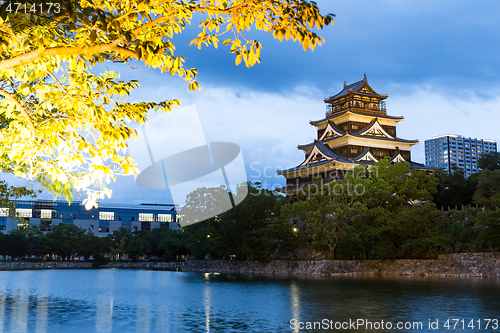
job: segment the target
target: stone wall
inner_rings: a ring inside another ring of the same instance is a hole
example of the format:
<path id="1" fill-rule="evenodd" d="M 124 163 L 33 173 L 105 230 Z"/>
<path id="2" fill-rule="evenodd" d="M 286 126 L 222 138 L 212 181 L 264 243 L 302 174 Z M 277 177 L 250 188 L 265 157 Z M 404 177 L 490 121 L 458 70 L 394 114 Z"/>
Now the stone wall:
<path id="1" fill-rule="evenodd" d="M 342 260 L 336 261 L 332 260 L 314 261 L 271 261 L 267 263 L 262 263 L 250 261 L 187 261 L 182 268 L 183 271 L 255 274 L 277 274 L 300 275 L 406 275 L 429 276 L 456 276 L 479 277 L 500 277 L 500 253 L 465 253 L 463 254 L 455 254 L 439 255 L 437 259 L 428 259 L 370 260 Z"/>
<path id="2" fill-rule="evenodd" d="M 271 261 L 267 263 L 252 261 L 215 260 L 192 260 L 181 263 L 171 262 L 129 262 L 111 263 L 100 267 L 107 268 L 124 268 L 170 270 L 197 272 L 212 272 L 238 274 L 268 274 L 291 275 L 405 275 L 432 276 L 456 276 L 479 277 L 500 277 L 500 253 L 465 253 L 461 254 L 453 254 L 439 255 L 437 259 L 431 259 L 413 260 L 409 259 L 389 260 L 337 260 L 309 261 Z M 0 270 L 92 268 L 92 263 L 88 262 L 0 262 Z"/>
<path id="3" fill-rule="evenodd" d="M 73 261 L 71 262 L 0 262 L 0 270 L 41 269 L 78 269 L 93 268 L 92 262 Z M 121 262 L 117 263 L 111 263 L 99 267 L 106 268 L 121 268 L 144 269 L 178 270 L 183 267 L 183 263 L 173 262 Z"/>

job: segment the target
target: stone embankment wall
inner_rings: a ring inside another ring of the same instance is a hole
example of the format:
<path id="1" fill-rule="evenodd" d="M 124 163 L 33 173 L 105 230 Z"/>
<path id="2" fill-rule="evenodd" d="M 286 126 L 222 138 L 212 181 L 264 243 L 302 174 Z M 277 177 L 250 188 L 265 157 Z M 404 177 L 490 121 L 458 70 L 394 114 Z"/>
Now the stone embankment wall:
<path id="1" fill-rule="evenodd" d="M 212 272 L 238 274 L 314 275 L 406 275 L 429 276 L 456 276 L 479 277 L 500 277 L 500 253 L 466 253 L 462 254 L 453 254 L 439 255 L 437 259 L 414 260 L 410 259 L 388 260 L 342 260 L 304 261 L 271 261 L 267 263 L 252 261 L 212 260 L 192 260 L 181 263 L 171 262 L 133 262 L 110 263 L 100 267 L 109 268 L 123 268 L 173 270 L 196 272 Z M 92 263 L 86 262 L 0 262 L 0 270 L 92 268 Z"/>
<path id="2" fill-rule="evenodd" d="M 456 276 L 479 277 L 500 277 L 500 253 L 465 253 L 463 254 L 453 254 L 439 255 L 437 259 L 410 259 L 388 260 L 349 260 L 297 261 L 271 261 L 267 263 L 262 263 L 250 261 L 187 261 L 182 268 L 183 271 L 255 274 L 277 274 L 300 275 L 403 275 L 430 276 Z"/>
<path id="3" fill-rule="evenodd" d="M 0 270 L 41 269 L 76 269 L 93 268 L 92 263 L 93 262 L 73 261 L 71 262 L 0 262 Z M 110 263 L 99 267 L 110 268 L 121 268 L 144 269 L 178 270 L 183 266 L 183 263 L 177 262 L 121 262 L 117 263 Z"/>

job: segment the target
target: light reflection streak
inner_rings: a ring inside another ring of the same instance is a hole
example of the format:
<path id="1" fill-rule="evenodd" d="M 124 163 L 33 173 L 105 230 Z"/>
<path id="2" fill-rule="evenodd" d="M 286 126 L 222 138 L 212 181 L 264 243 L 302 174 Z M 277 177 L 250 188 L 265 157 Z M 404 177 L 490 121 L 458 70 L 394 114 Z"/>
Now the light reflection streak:
<path id="1" fill-rule="evenodd" d="M 206 272 L 205 277 L 206 282 L 204 290 L 204 300 L 205 320 L 205 332 L 209 333 L 210 331 L 210 320 L 211 300 L 211 288 L 209 280 L 210 279 L 209 274 L 208 276 Z"/>
<path id="2" fill-rule="evenodd" d="M 26 288 L 21 289 L 17 289 L 15 293 L 13 293 L 12 302 L 11 316 L 10 325 L 10 329 L 12 332 L 21 333 L 27 332 L 28 316 L 28 310 L 29 296 Z"/>
<path id="3" fill-rule="evenodd" d="M 296 281 L 292 279 L 290 286 L 290 296 L 292 304 L 292 319 L 297 319 L 295 320 L 299 321 L 300 309 L 300 299 L 299 288 Z M 299 332 L 299 331 L 298 327 L 295 327 L 294 332 Z"/>
<path id="4" fill-rule="evenodd" d="M 5 318 L 5 299 L 6 301 L 5 288 L 2 292 L 2 293 L 0 296 L 0 332 L 2 333 L 4 332 Z"/>
<path id="5" fill-rule="evenodd" d="M 40 297 L 37 299 L 36 312 L 36 323 L 35 332 L 38 333 L 46 333 L 47 331 L 48 323 L 49 301 L 49 297 L 44 296 L 46 297 Z"/>
<path id="6" fill-rule="evenodd" d="M 136 332 L 146 333 L 147 332 L 151 332 L 151 323 L 153 315 L 151 312 L 150 295 L 140 292 L 137 298 L 136 309 Z M 146 290 L 150 290 L 151 286 L 151 271 L 139 271 L 137 275 L 137 285 L 143 285 Z"/>
<path id="7" fill-rule="evenodd" d="M 44 274 L 38 278 L 38 290 L 36 305 L 35 333 L 46 333 L 48 328 L 49 320 L 49 306 L 50 298 L 48 295 L 50 294 L 49 287 L 50 277 Z"/>
<path id="8" fill-rule="evenodd" d="M 105 293 L 100 293 L 96 300 L 96 332 L 111 332 L 113 327 L 113 315 L 114 301 L 113 292 L 114 280 L 114 276 L 111 271 L 101 270 L 98 276 L 98 282 L 100 286 L 110 286 Z"/>

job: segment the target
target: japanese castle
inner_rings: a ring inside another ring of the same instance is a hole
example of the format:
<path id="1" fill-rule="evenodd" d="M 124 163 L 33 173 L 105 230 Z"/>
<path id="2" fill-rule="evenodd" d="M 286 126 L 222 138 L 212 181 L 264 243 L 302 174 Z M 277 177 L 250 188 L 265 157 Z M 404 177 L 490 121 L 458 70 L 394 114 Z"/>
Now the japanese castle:
<path id="1" fill-rule="evenodd" d="M 418 144 L 418 140 L 408 140 L 397 137 L 396 130 L 397 123 L 403 120 L 402 116 L 388 116 L 384 100 L 389 96 L 376 93 L 367 82 L 366 74 L 362 80 L 349 85 L 344 84 L 343 88 L 339 93 L 324 100 L 327 105 L 326 118 L 309 123 L 317 128 L 317 139 L 311 143 L 297 146 L 305 152 L 305 159 L 299 166 L 290 169 L 277 171 L 278 175 L 283 175 L 287 181 L 286 186 L 277 190 L 289 194 L 312 183 L 313 178 L 321 175 L 324 185 L 336 179 L 343 178 L 345 174 L 359 165 L 365 165 L 369 166 L 388 156 L 392 162 L 408 162 L 412 168 L 432 172 L 436 169 L 411 161 L 411 146 Z"/>

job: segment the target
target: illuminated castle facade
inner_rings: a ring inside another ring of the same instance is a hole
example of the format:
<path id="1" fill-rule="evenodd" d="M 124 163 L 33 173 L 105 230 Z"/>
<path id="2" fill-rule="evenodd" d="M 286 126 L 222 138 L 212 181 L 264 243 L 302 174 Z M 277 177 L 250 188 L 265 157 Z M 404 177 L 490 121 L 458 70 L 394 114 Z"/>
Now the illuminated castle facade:
<path id="1" fill-rule="evenodd" d="M 365 165 L 369 166 L 388 156 L 392 162 L 408 162 L 412 168 L 431 171 L 436 169 L 411 161 L 411 147 L 419 142 L 416 140 L 408 140 L 397 137 L 396 124 L 404 119 L 402 116 L 388 116 L 384 100 L 389 96 L 376 93 L 370 86 L 365 75 L 361 81 L 348 85 L 344 82 L 344 87 L 339 93 L 324 100 L 327 105 L 326 118 L 309 122 L 317 129 L 317 139 L 310 143 L 297 147 L 305 152 L 305 159 L 299 166 L 290 169 L 277 171 L 278 175 L 283 175 L 287 180 L 286 186 L 278 190 L 289 194 L 311 183 L 314 177 L 321 176 L 324 184 L 344 177 L 345 174 L 359 165 Z"/>

